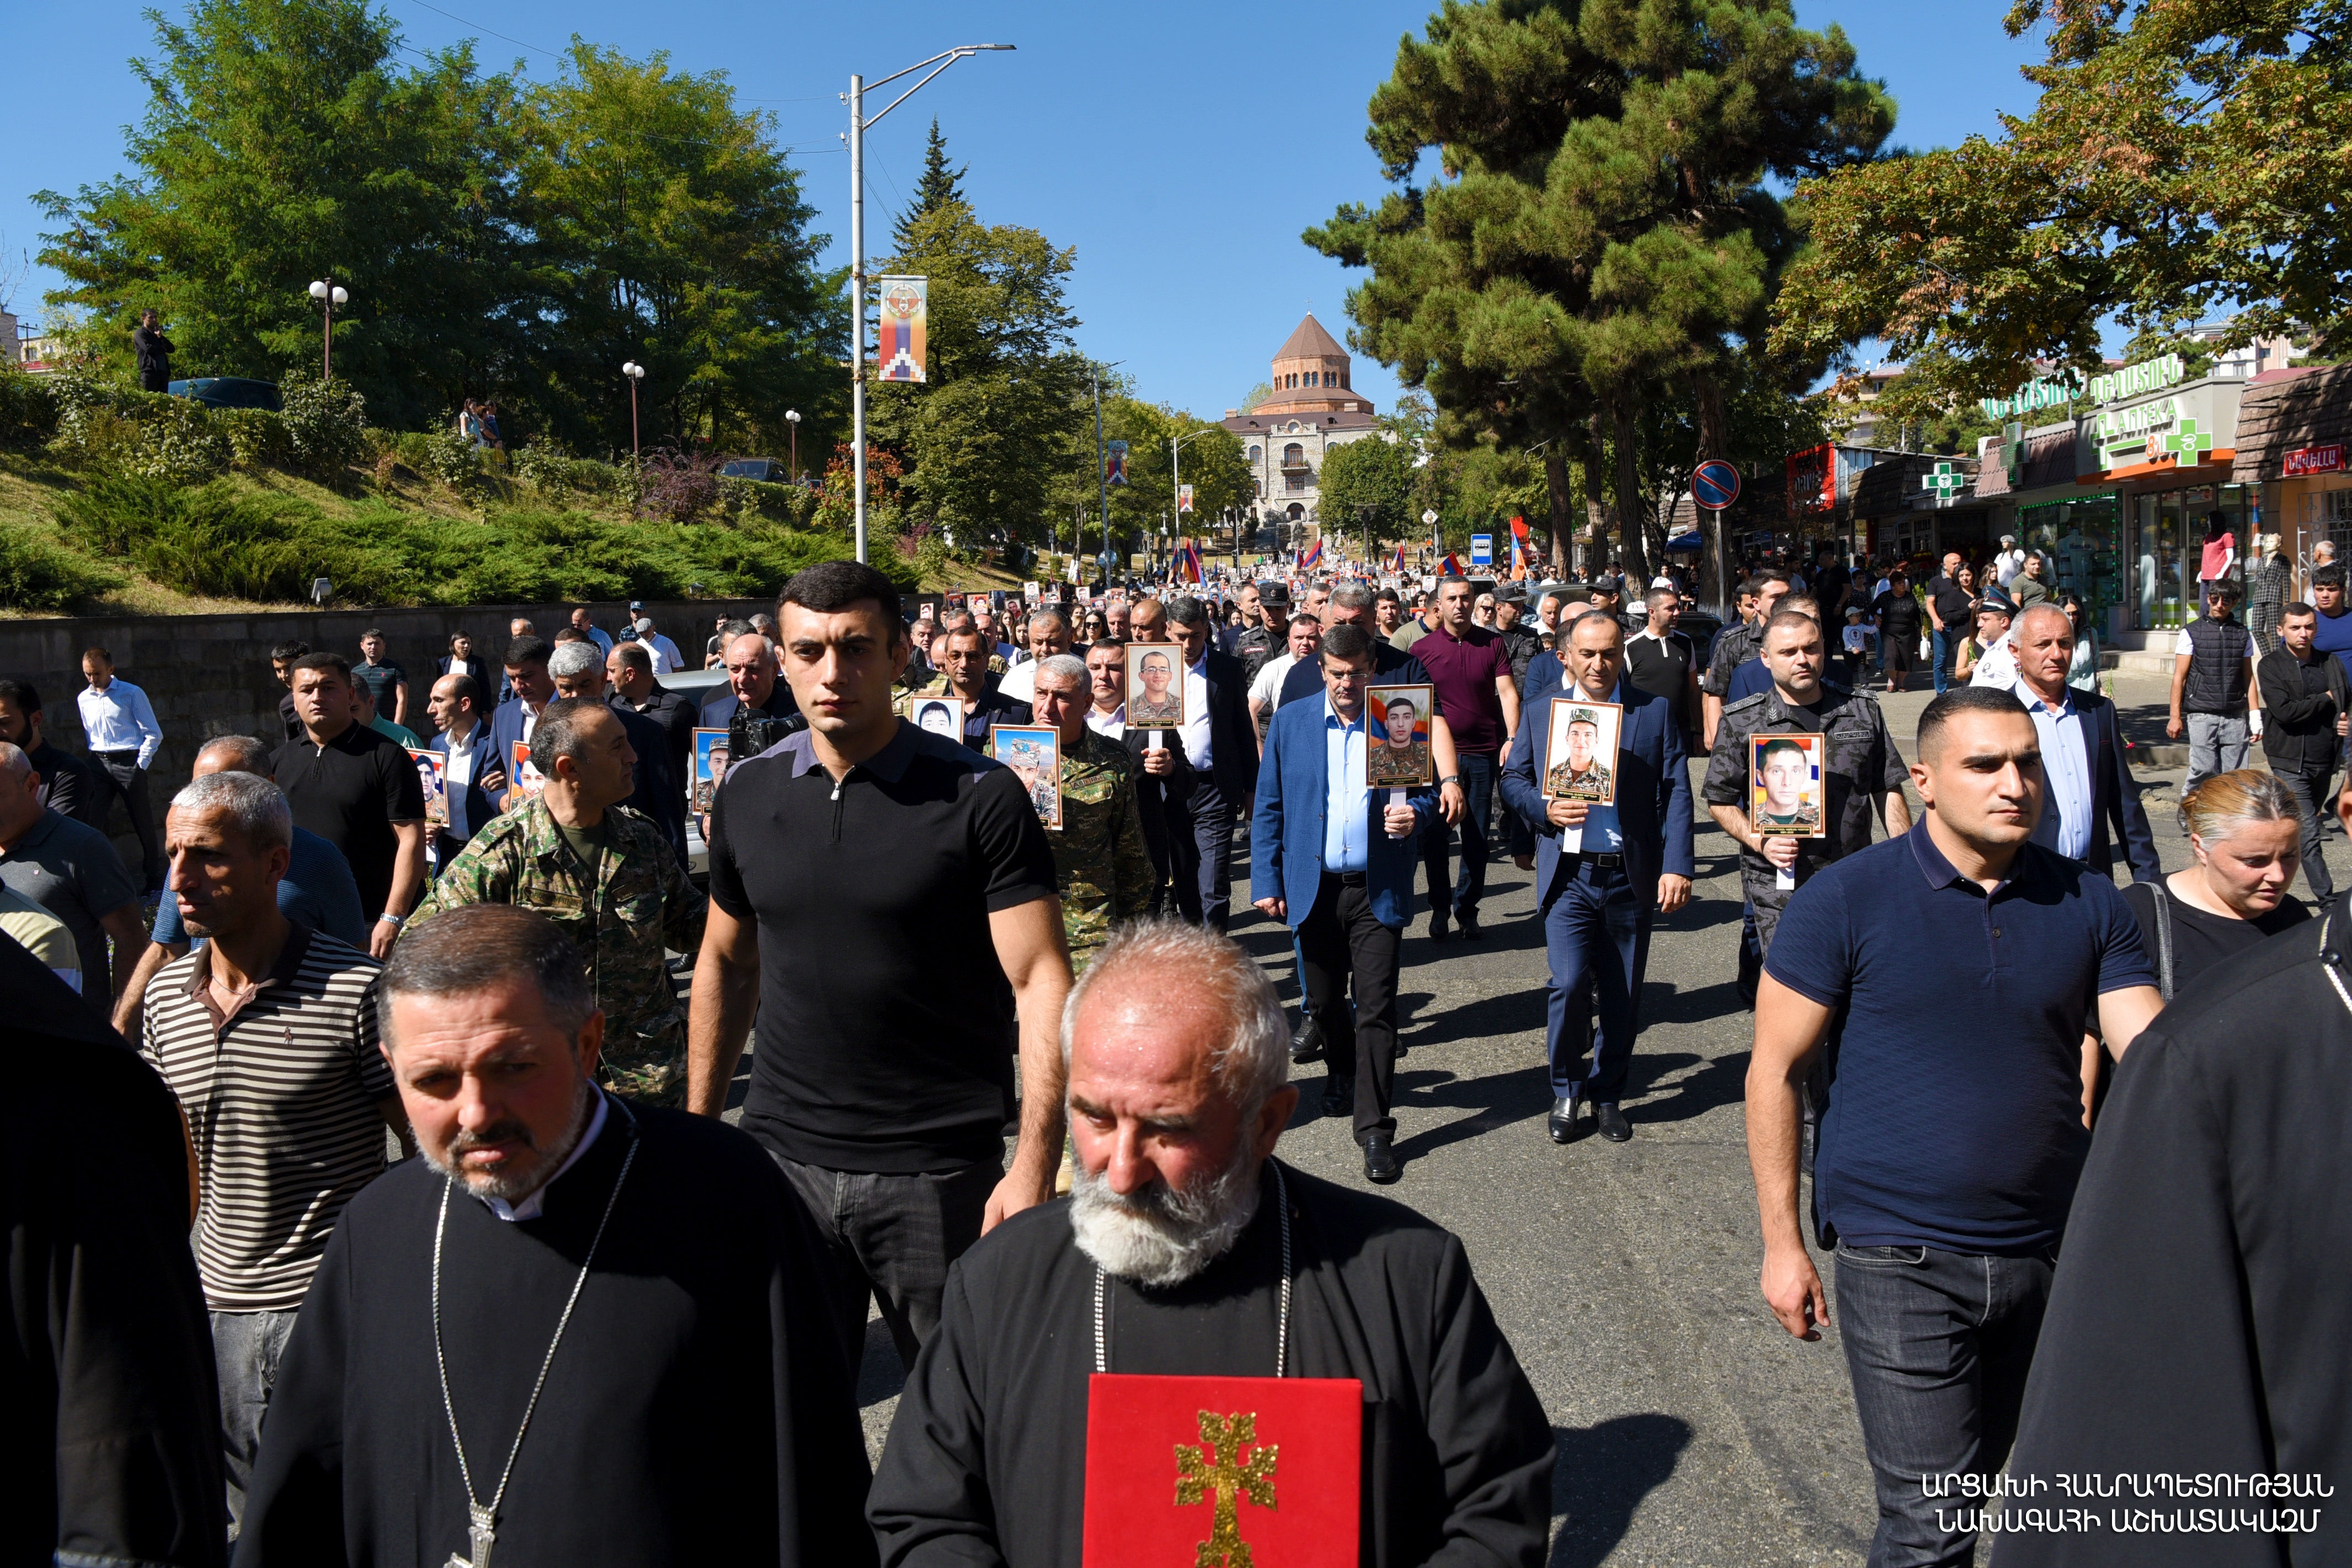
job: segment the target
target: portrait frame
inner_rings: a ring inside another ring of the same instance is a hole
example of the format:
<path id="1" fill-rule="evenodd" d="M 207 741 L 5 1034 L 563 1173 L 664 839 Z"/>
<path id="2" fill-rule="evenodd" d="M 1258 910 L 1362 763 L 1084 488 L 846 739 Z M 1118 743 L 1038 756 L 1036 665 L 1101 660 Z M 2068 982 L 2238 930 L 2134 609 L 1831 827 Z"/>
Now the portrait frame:
<path id="1" fill-rule="evenodd" d="M 1062 784 L 1060 775 L 1061 735 L 1052 725 L 991 725 L 990 750 L 994 760 L 1016 773 L 1046 830 L 1059 833 L 1064 826 Z"/>
<path id="2" fill-rule="evenodd" d="M 1182 729 L 1188 721 L 1185 671 L 1181 650 L 1173 643 L 1155 644 L 1129 643 L 1125 649 L 1127 674 L 1126 725 L 1129 729 Z M 1160 700 L 1145 701 L 1148 688 L 1143 677 L 1148 665 L 1155 658 L 1164 659 L 1171 674 Z"/>
<path id="3" fill-rule="evenodd" d="M 1435 783 L 1435 769 L 1432 734 L 1435 687 L 1425 682 L 1369 686 L 1366 692 L 1367 734 L 1366 783 L 1371 788 L 1422 788 Z M 1410 706 L 1413 715 L 1412 729 L 1402 757 L 1397 749 L 1391 709 Z"/>
<path id="4" fill-rule="evenodd" d="M 1748 742 L 1748 815 L 1751 825 L 1761 837 L 1818 838 L 1826 837 L 1826 802 L 1822 773 L 1826 740 L 1822 734 L 1805 732 L 1773 732 L 1752 735 Z M 1805 775 L 1795 792 L 1795 809 L 1791 814 L 1772 810 L 1767 785 L 1768 752 L 1785 754 L 1792 749 L 1804 759 Z"/>
<path id="5" fill-rule="evenodd" d="M 927 695 L 910 698 L 907 718 L 918 729 L 940 735 L 957 744 L 964 742 L 964 717 L 961 699 Z"/>
<path id="6" fill-rule="evenodd" d="M 1579 697 L 1555 699 L 1549 709 L 1543 795 L 1548 799 L 1576 801 L 1596 805 L 1614 805 L 1623 710 L 1621 704 L 1589 700 Z M 1571 730 L 1588 721 L 1597 730 L 1588 754 L 1599 763 L 1598 776 L 1576 779 L 1571 760 L 1578 747 Z"/>
<path id="7" fill-rule="evenodd" d="M 511 743 L 509 762 L 510 788 L 523 799 L 535 799 L 542 793 L 546 780 L 530 760 L 530 746 L 528 742 L 518 740 Z"/>
<path id="8" fill-rule="evenodd" d="M 445 828 L 449 826 L 446 775 L 446 758 L 445 754 L 423 748 L 404 748 L 417 767 L 425 798 L 425 821 L 429 827 Z"/>
<path id="9" fill-rule="evenodd" d="M 691 796 L 692 810 L 698 815 L 709 814 L 717 789 L 723 781 L 726 770 L 732 761 L 727 728 L 697 728 L 693 731 L 694 743 L 693 780 Z"/>

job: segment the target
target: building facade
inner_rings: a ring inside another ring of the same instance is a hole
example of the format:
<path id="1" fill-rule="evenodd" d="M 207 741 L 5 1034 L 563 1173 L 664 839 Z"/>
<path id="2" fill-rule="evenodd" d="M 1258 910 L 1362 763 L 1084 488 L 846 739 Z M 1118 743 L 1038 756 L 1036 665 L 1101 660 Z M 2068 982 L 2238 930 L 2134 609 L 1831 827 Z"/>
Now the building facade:
<path id="1" fill-rule="evenodd" d="M 1311 315 L 1307 316 L 1274 357 L 1270 375 L 1271 395 L 1250 411 L 1228 410 L 1222 425 L 1240 439 L 1255 484 L 1255 505 L 1262 520 L 1319 523 L 1319 474 L 1325 456 L 1331 448 L 1377 434 L 1371 402 L 1352 391 L 1350 355 Z"/>

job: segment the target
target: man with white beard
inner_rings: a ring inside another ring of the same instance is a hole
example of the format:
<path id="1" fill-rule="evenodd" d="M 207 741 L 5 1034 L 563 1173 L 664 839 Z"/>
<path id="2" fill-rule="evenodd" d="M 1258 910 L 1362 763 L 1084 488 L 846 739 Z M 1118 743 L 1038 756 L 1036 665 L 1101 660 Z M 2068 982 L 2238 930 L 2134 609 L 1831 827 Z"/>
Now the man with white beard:
<path id="1" fill-rule="evenodd" d="M 1082 1542 L 1141 1549 L 1165 1536 L 1272 1561 L 1276 1539 L 1318 1513 L 1360 1542 L 1366 1564 L 1515 1564 L 1537 1560 L 1546 1542 L 1554 1447 L 1548 1421 L 1478 1289 L 1459 1240 L 1402 1205 L 1308 1176 L 1270 1157 L 1299 1092 L 1286 1081 L 1289 1030 L 1272 986 L 1238 945 L 1199 926 L 1157 920 L 1119 928 L 1070 994 L 1060 1032 L 1077 1169 L 1071 1199 L 1017 1213 L 961 1257 L 948 1278 L 940 1321 L 907 1382 L 867 1507 L 887 1568 L 998 1561 L 1012 1568 L 1097 1560 Z M 1247 1402 L 1227 1415 L 1204 1407 L 1210 1400 Z M 1342 1462 L 1322 1466 L 1336 1436 Z M 1160 1426 L 1136 1412 L 1165 1408 Z"/>

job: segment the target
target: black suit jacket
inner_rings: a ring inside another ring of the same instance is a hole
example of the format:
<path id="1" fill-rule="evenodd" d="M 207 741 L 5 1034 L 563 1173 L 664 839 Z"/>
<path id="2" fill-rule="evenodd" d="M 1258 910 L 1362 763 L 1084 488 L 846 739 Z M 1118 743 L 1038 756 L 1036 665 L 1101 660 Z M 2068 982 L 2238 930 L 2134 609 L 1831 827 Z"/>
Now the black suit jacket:
<path id="1" fill-rule="evenodd" d="M 2092 840 L 2084 863 L 2112 878 L 2116 858 L 2115 840 L 2120 840 L 2135 881 L 2153 880 L 2163 874 L 2149 824 L 2139 800 L 2139 786 L 2131 775 L 2127 753 L 2121 739 L 2115 704 L 2104 695 L 2075 689 L 2071 700 L 2084 719 L 2093 790 Z"/>
<path id="2" fill-rule="evenodd" d="M 1212 775 L 1216 788 L 1229 805 L 1243 805 L 1255 798 L 1258 761 L 1257 733 L 1247 710 L 1247 683 L 1238 658 L 1212 647 L 1206 654 L 1202 671 L 1207 684 L 1212 750 Z"/>
<path id="3" fill-rule="evenodd" d="M 1181 731 L 1170 730 L 1155 731 L 1165 738 L 1165 745 L 1173 754 L 1173 771 L 1162 779 L 1143 772 L 1143 753 L 1150 732 L 1130 727 L 1124 731 L 1123 742 L 1135 766 L 1136 795 L 1148 853 L 1162 881 L 1170 875 L 1168 813 L 1181 806 L 1192 791 L 1196 773 L 1186 753 Z"/>

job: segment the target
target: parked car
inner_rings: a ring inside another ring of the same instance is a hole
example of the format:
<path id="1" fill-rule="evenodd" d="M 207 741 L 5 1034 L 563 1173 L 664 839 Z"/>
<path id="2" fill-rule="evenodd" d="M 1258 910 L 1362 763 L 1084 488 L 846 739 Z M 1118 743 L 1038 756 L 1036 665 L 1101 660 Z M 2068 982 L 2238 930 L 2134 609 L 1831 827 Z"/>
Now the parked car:
<path id="1" fill-rule="evenodd" d="M 719 469 L 719 475 L 767 482 L 782 483 L 791 482 L 786 463 L 780 460 L 760 458 L 734 459 L 724 464 Z"/>
<path id="2" fill-rule="evenodd" d="M 283 403 L 278 386 L 275 383 L 242 377 L 208 377 L 170 381 L 166 386 L 170 395 L 184 397 L 215 409 L 255 408 L 282 412 Z"/>

